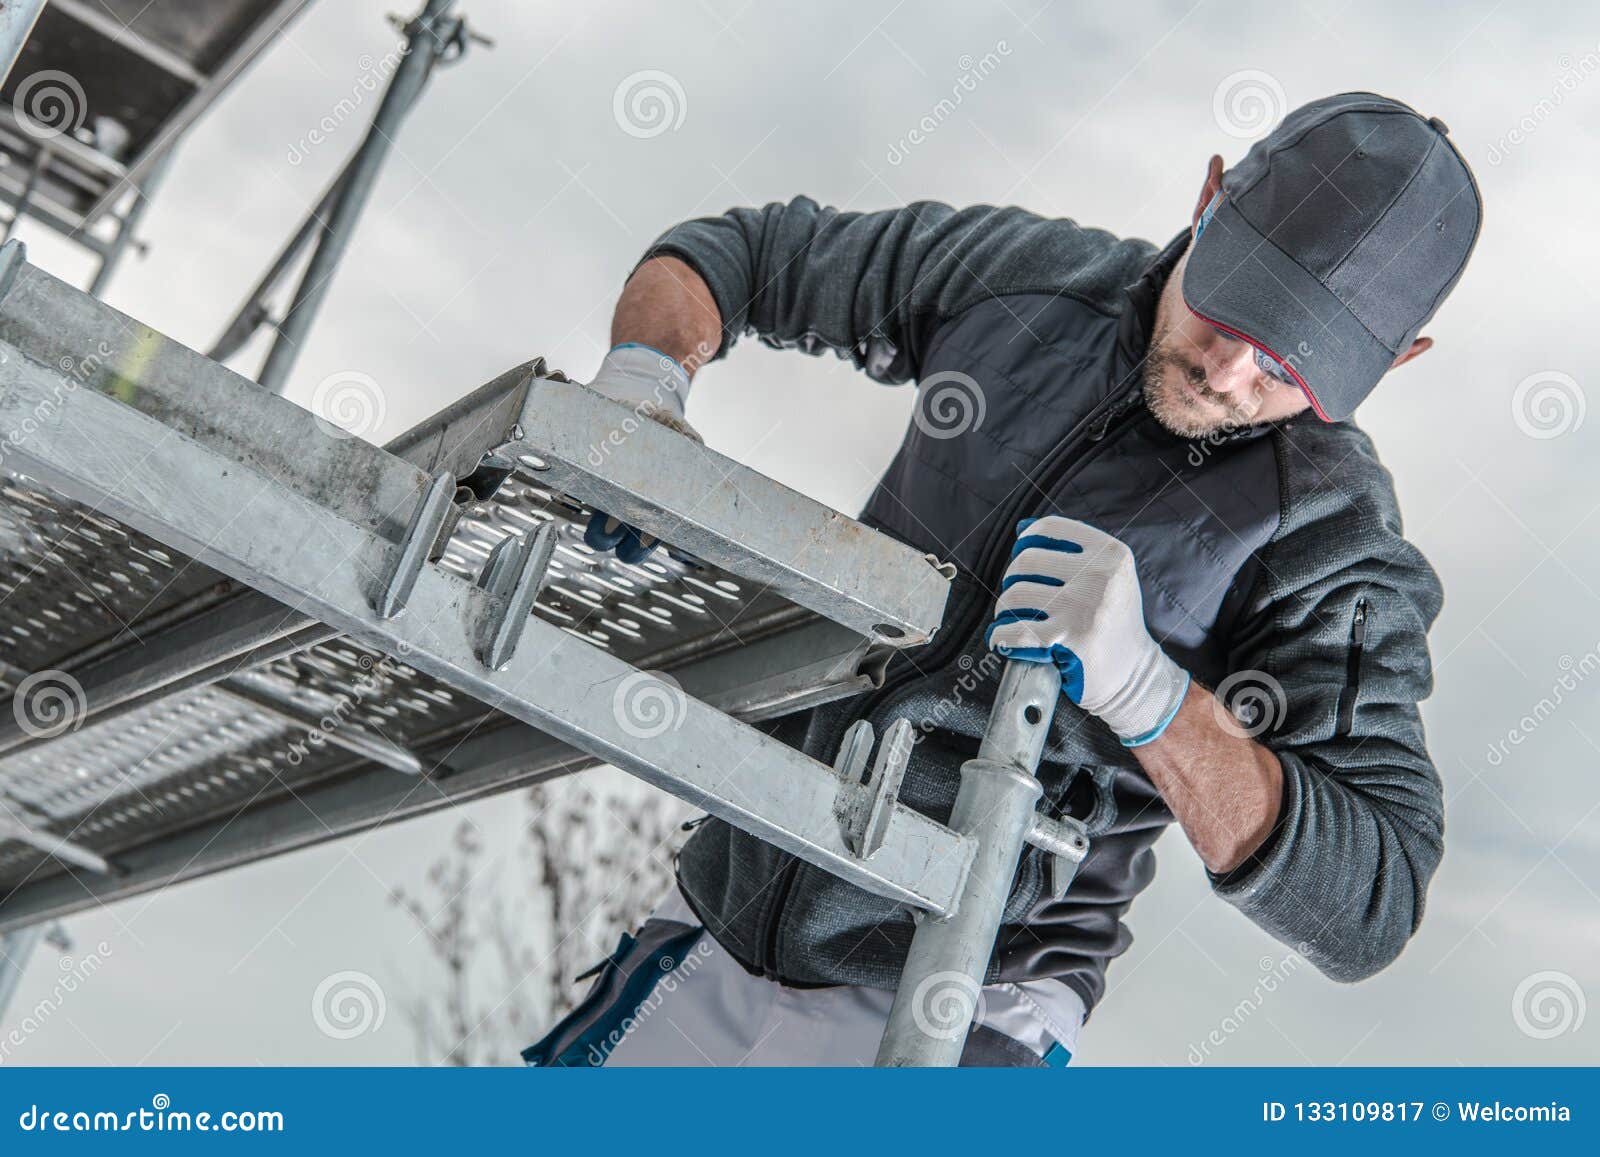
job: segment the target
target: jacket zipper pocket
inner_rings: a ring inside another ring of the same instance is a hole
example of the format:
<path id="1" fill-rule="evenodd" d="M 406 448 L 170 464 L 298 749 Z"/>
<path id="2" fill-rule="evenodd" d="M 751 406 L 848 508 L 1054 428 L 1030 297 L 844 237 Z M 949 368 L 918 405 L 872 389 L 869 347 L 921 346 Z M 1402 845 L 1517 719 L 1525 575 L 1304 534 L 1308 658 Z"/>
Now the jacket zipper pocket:
<path id="1" fill-rule="evenodd" d="M 1360 689 L 1361 667 L 1368 627 L 1369 607 L 1365 596 L 1358 598 L 1354 608 L 1347 652 L 1346 682 L 1338 702 L 1336 721 L 1336 736 L 1349 737 L 1353 728 L 1353 716 Z"/>

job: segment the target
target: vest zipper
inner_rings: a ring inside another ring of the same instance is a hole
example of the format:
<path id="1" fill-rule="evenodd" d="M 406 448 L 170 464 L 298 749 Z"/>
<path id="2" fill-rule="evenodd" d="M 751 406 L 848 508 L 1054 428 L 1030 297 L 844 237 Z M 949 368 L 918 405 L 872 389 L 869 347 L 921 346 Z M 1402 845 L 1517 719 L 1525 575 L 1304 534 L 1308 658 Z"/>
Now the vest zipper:
<path id="1" fill-rule="evenodd" d="M 1368 601 L 1364 595 L 1356 601 L 1353 613 L 1347 655 L 1346 683 L 1338 702 L 1336 717 L 1336 735 L 1343 737 L 1349 736 L 1353 728 L 1353 715 L 1360 689 L 1361 667 L 1368 626 Z"/>
<path id="2" fill-rule="evenodd" d="M 1048 455 L 1028 485 L 1018 490 L 992 528 L 974 573 L 982 580 L 996 565 L 1000 551 L 1010 549 L 1017 514 L 1035 492 L 1048 493 L 1086 460 L 1073 460 L 1070 455 L 1086 440 L 1095 444 L 1106 440 L 1114 425 L 1119 429 L 1126 424 L 1142 393 L 1142 387 L 1136 386 L 1121 394 L 1113 394 L 1102 400 Z M 976 598 L 977 614 L 967 607 L 946 633 L 915 663 L 886 679 L 884 684 L 865 701 L 856 718 L 868 718 L 922 671 L 941 668 L 965 642 L 968 634 L 985 609 L 984 600 Z M 793 887 L 801 863 L 793 859 L 779 870 L 774 897 L 768 908 L 764 959 L 758 963 L 764 975 L 779 980 L 775 969 L 778 929 L 782 909 Z"/>

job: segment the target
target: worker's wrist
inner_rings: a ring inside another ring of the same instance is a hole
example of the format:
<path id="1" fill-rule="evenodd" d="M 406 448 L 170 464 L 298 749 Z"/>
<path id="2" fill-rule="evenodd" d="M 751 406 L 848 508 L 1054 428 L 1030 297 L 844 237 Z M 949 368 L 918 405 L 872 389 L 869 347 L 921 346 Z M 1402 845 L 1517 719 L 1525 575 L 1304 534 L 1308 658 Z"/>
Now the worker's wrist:
<path id="1" fill-rule="evenodd" d="M 690 385 L 690 375 L 678 361 L 662 351 L 642 343 L 624 342 L 614 347 L 607 353 L 590 386 L 613 400 L 633 408 L 642 415 L 663 414 L 682 421 Z"/>
<path id="2" fill-rule="evenodd" d="M 1191 681 L 1190 675 L 1151 640 L 1147 651 L 1142 655 L 1129 680 L 1113 700 L 1096 713 L 1118 736 L 1124 746 L 1136 747 L 1155 741 L 1164 733 L 1180 709 Z"/>

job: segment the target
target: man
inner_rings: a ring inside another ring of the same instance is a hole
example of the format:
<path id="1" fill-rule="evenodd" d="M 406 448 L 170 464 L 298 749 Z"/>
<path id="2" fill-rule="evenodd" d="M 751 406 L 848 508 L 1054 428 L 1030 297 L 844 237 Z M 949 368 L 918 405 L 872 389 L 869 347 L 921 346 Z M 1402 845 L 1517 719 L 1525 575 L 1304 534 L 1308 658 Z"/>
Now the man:
<path id="1" fill-rule="evenodd" d="M 985 725 L 1002 653 L 1060 666 L 1064 695 L 1039 772 L 1049 813 L 1087 815 L 1101 783 L 1117 807 L 1064 900 L 1049 897 L 1043 854 L 1028 849 L 1017 873 L 964 1064 L 1047 1064 L 1070 1057 L 1081 1020 L 1103 994 L 1106 965 L 1131 943 L 1121 915 L 1154 875 L 1152 842 L 1175 818 L 1199 854 L 1215 892 L 1338 981 L 1359 981 L 1391 963 L 1417 927 L 1442 847 L 1442 798 L 1416 707 L 1432 688 L 1426 635 L 1443 601 L 1435 572 L 1403 535 L 1390 478 L 1350 415 L 1384 375 L 1430 348 L 1419 333 L 1460 277 L 1480 229 L 1478 189 L 1442 123 L 1376 94 L 1349 92 L 1300 107 L 1230 171 L 1212 156 L 1188 227 L 1163 248 L 1010 208 L 954 210 L 934 203 L 869 214 L 834 212 L 805 199 L 679 224 L 652 246 L 624 289 L 596 389 L 679 425 L 691 373 L 747 330 L 774 346 L 841 353 L 881 382 L 922 381 L 919 414 L 863 514 L 865 522 L 959 567 L 944 623 L 934 643 L 896 658 L 882 689 L 783 721 L 781 738 L 829 762 L 852 721 L 911 718 L 921 734 L 900 798 L 943 822 Z M 533 1063 L 869 1063 L 912 932 L 912 914 L 713 819 L 699 826 L 678 859 L 678 893 L 605 964 L 586 1003 L 527 1055 Z M 602 514 L 590 528 L 590 544 L 638 559 L 652 544 Z M 965 389 L 963 420 L 940 425 L 939 390 Z"/>

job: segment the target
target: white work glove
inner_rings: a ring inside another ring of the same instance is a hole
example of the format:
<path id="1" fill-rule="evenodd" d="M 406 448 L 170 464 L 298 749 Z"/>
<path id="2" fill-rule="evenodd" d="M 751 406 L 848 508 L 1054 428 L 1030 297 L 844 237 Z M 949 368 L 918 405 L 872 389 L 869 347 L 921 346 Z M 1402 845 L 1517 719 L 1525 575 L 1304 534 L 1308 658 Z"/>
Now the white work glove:
<path id="1" fill-rule="evenodd" d="M 1078 520 L 1054 515 L 1019 522 L 1018 534 L 987 638 L 988 644 L 1004 657 L 1033 662 L 1054 662 L 1061 672 L 1064 693 L 1084 710 L 1101 718 L 1129 747 L 1158 739 L 1176 714 L 1189 686 L 1190 676 L 1161 650 L 1146 628 L 1133 554 L 1123 542 Z"/>
<path id="2" fill-rule="evenodd" d="M 689 374 L 675 359 L 657 350 L 637 343 L 623 343 L 609 351 L 588 387 L 632 410 L 640 418 L 649 418 L 703 443 L 703 439 L 685 419 L 685 402 L 690 386 Z M 595 511 L 585 531 L 585 542 L 598 553 L 613 550 L 621 561 L 632 564 L 642 563 L 654 549 L 658 540 L 605 513 Z"/>

